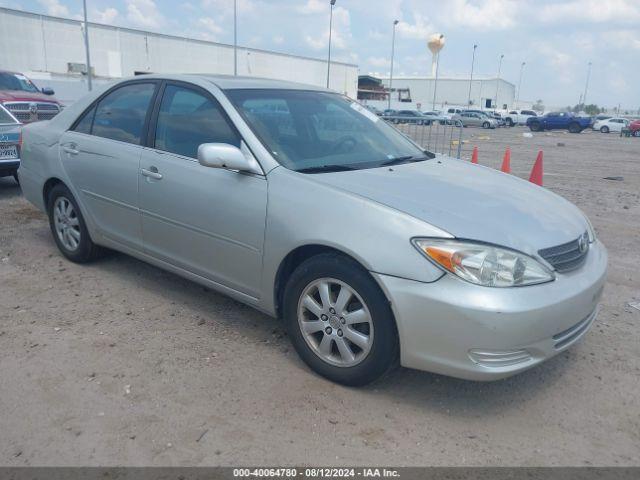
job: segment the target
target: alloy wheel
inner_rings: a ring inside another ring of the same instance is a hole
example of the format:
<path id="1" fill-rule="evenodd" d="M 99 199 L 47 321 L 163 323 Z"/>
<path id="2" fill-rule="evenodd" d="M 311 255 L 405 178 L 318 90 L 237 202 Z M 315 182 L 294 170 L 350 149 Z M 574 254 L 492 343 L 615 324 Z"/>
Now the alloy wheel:
<path id="1" fill-rule="evenodd" d="M 333 278 L 322 278 L 313 281 L 303 290 L 298 303 L 298 324 L 304 340 L 314 353 L 324 361 L 337 367 L 351 367 L 360 363 L 366 358 L 372 347 L 374 335 L 373 321 L 368 307 L 358 293 L 350 286 L 344 282 Z"/>
<path id="2" fill-rule="evenodd" d="M 81 235 L 79 219 L 74 207 L 70 200 L 64 196 L 56 197 L 53 208 L 53 214 L 55 230 L 59 240 L 66 249 L 70 251 L 74 251 L 78 248 L 81 239 Z"/>

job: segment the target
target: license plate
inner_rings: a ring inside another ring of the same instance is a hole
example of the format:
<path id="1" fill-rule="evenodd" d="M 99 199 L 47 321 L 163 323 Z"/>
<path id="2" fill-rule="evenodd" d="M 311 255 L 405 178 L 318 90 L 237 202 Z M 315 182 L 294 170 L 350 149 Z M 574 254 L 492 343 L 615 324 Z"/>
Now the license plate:
<path id="1" fill-rule="evenodd" d="M 18 157 L 18 153 L 17 146 L 15 145 L 0 145 L 0 159 L 17 159 Z"/>

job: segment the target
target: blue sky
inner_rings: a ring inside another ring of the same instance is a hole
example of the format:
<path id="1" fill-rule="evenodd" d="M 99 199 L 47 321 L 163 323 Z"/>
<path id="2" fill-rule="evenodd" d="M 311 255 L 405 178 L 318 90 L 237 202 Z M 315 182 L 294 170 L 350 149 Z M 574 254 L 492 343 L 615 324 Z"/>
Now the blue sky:
<path id="1" fill-rule="evenodd" d="M 577 103 L 585 85 L 588 61 L 593 63 L 587 101 L 610 107 L 622 104 L 623 108 L 640 109 L 640 0 L 630 0 L 337 0 L 334 10 L 333 50 L 334 58 L 359 65 L 361 73 L 388 74 L 393 19 L 398 19 L 394 73 L 398 75 L 424 75 L 430 71 L 430 58 L 426 46 L 426 37 L 435 32 L 446 34 L 446 45 L 441 56 L 440 75 L 469 75 L 473 43 L 478 44 L 475 72 L 495 76 L 500 55 L 505 54 L 501 76 L 516 84 L 521 63 L 526 61 L 520 98 L 524 100 L 542 99 L 547 106 L 564 106 Z M 239 10 L 238 40 L 240 45 L 324 58 L 327 50 L 329 0 L 238 0 Z M 232 20 L 232 0 L 88 0 L 90 20 L 99 22 L 230 43 L 233 39 Z M 80 17 L 82 0 L 0 0 L 0 5 L 64 17 Z"/>

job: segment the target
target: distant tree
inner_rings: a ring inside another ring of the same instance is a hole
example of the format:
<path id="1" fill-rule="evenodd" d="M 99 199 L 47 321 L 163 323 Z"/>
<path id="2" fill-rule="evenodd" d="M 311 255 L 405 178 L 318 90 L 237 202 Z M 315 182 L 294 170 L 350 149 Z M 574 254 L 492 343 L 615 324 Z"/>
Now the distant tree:
<path id="1" fill-rule="evenodd" d="M 544 110 L 544 106 L 543 101 L 542 99 L 538 99 L 532 107 L 533 110 L 537 112 L 543 112 Z"/>
<path id="2" fill-rule="evenodd" d="M 601 112 L 601 108 L 594 104 L 586 105 L 582 103 L 569 108 L 570 111 L 574 113 L 584 112 L 589 115 L 596 115 Z"/>

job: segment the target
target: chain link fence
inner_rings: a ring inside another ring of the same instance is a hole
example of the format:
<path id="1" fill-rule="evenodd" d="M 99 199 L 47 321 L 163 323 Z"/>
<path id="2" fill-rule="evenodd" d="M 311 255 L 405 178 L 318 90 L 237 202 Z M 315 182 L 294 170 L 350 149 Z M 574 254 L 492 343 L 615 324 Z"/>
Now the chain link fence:
<path id="1" fill-rule="evenodd" d="M 393 116 L 384 116 L 383 119 L 394 126 L 402 133 L 426 150 L 431 152 L 461 158 L 462 138 L 463 127 L 461 122 L 447 119 L 420 119 L 416 120 L 405 117 Z"/>

